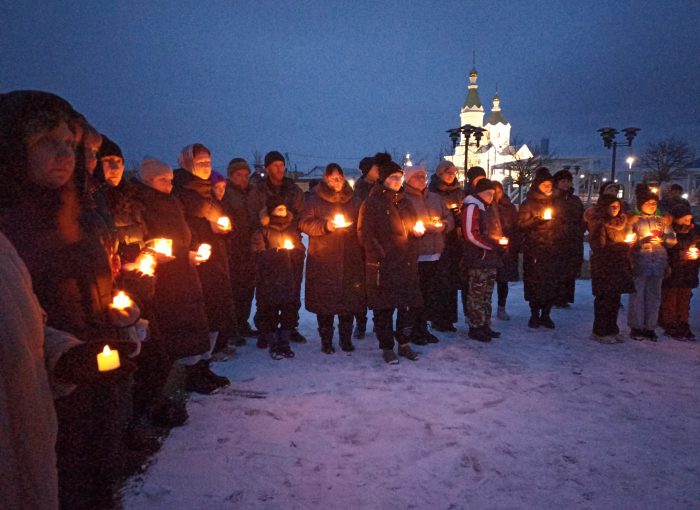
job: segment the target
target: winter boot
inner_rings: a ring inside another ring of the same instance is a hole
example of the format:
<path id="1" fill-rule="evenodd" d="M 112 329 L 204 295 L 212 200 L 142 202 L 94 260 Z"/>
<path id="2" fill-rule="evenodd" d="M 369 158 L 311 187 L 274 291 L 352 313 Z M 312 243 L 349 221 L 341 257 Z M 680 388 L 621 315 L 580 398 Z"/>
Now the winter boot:
<path id="1" fill-rule="evenodd" d="M 654 330 L 644 329 L 643 334 L 645 338 L 651 341 L 655 342 L 659 341 L 655 331 Z"/>
<path id="2" fill-rule="evenodd" d="M 384 349 L 382 352 L 382 356 L 385 363 L 393 365 L 395 364 L 399 364 L 399 360 L 396 354 L 393 349 Z"/>
<path id="3" fill-rule="evenodd" d="M 536 305 L 530 304 L 531 315 L 528 324 L 528 328 L 537 328 L 541 325 L 540 320 L 540 314 L 539 307 Z"/>
<path id="4" fill-rule="evenodd" d="M 200 361 L 193 365 L 185 366 L 186 381 L 185 386 L 186 391 L 204 394 L 210 394 L 217 390 L 219 386 L 203 372 L 203 361 Z"/>
<path id="5" fill-rule="evenodd" d="M 258 331 L 252 329 L 250 325 L 247 321 L 242 321 L 240 325 L 239 326 L 239 330 L 240 334 L 244 337 L 254 337 L 258 335 Z"/>
<path id="6" fill-rule="evenodd" d="M 282 357 L 287 358 L 291 358 L 295 357 L 295 354 L 290 347 L 290 342 L 293 337 L 293 330 L 280 329 L 277 334 L 278 334 L 278 352 Z M 306 342 L 306 339 L 303 340 Z"/>
<path id="7" fill-rule="evenodd" d="M 504 306 L 498 306 L 497 313 L 497 317 L 499 320 L 503 320 L 505 321 L 510 320 L 510 316 L 509 315 L 506 311 Z"/>
<path id="8" fill-rule="evenodd" d="M 645 339 L 644 331 L 641 329 L 635 328 L 631 328 L 630 333 L 630 337 L 634 340 L 641 341 Z"/>
<path id="9" fill-rule="evenodd" d="M 332 354 L 336 352 L 332 344 L 332 341 L 334 330 L 333 328 L 328 329 L 320 328 L 318 330 L 320 336 L 321 342 L 321 352 L 328 354 Z"/>
<path id="10" fill-rule="evenodd" d="M 307 339 L 295 328 L 290 331 L 290 341 L 296 343 L 300 344 L 304 344 L 307 343 Z"/>
<path id="11" fill-rule="evenodd" d="M 209 378 L 217 387 L 224 387 L 230 385 L 230 381 L 227 377 L 218 375 L 211 370 L 209 361 L 202 361 L 203 365 L 202 370 L 205 376 Z"/>
<path id="12" fill-rule="evenodd" d="M 477 327 L 471 327 L 470 325 L 468 336 L 473 339 L 482 342 L 490 342 L 492 338 L 485 326 Z"/>
<path id="13" fill-rule="evenodd" d="M 550 329 L 554 329 L 555 325 L 551 318 L 550 319 L 550 314 L 551 306 L 547 306 L 542 308 L 540 319 L 540 325 L 546 328 Z"/>
<path id="14" fill-rule="evenodd" d="M 339 326 L 340 348 L 345 352 L 352 352 L 356 349 L 352 342 L 352 323 L 346 324 L 341 323 Z"/>
<path id="15" fill-rule="evenodd" d="M 423 321 L 417 326 L 419 333 L 428 344 L 438 343 L 439 339 L 428 330 L 427 321 Z M 414 329 L 416 328 L 414 325 Z"/>
<path id="16" fill-rule="evenodd" d="M 417 352 L 413 351 L 409 343 L 401 345 L 401 343 L 398 348 L 398 355 L 406 358 L 412 361 L 417 361 L 419 356 Z"/>

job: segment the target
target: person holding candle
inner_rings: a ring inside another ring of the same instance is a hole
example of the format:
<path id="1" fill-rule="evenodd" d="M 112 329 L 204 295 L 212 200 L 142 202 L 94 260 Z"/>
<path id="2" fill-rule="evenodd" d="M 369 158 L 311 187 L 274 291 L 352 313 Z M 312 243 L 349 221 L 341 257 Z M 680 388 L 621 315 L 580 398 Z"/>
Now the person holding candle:
<path id="1" fill-rule="evenodd" d="M 274 195 L 279 195 L 283 198 L 286 208 L 291 214 L 292 221 L 291 226 L 297 229 L 296 239 L 294 241 L 295 245 L 303 248 L 298 227 L 298 223 L 305 206 L 304 192 L 296 184 L 293 179 L 285 177 L 285 157 L 279 151 L 272 151 L 267 153 L 264 159 L 265 171 L 265 178 L 251 185 L 252 188 L 248 198 L 249 213 L 252 224 L 257 228 L 261 226 L 261 218 L 267 215 L 266 205 L 267 199 Z M 306 343 L 306 339 L 297 329 L 299 321 L 299 311 L 301 307 L 301 296 L 298 295 L 294 325 L 291 332 L 291 340 L 296 343 Z M 265 348 L 264 341 L 259 337 L 258 347 Z M 297 270 L 303 273 L 303 259 L 301 259 L 301 267 Z"/>
<path id="2" fill-rule="evenodd" d="M 305 306 L 308 311 L 316 314 L 322 352 L 329 354 L 335 352 L 332 341 L 334 331 L 333 322 L 338 314 L 340 347 L 345 353 L 354 351 L 352 340 L 353 317 L 365 311 L 364 263 L 356 229 L 361 199 L 354 197 L 353 190 L 345 179 L 342 168 L 335 163 L 331 163 L 324 169 L 324 179 L 313 188 L 299 222 L 300 230 L 310 236 L 306 268 Z"/>
<path id="3" fill-rule="evenodd" d="M 297 319 L 297 300 L 300 292 L 303 269 L 304 249 L 301 243 L 293 213 L 287 209 L 284 196 L 277 194 L 269 197 L 266 202 L 266 206 L 260 216 L 261 226 L 252 234 L 251 247 L 256 259 L 256 300 L 258 309 L 256 321 L 262 341 L 268 347 L 270 356 L 274 359 L 292 358 L 296 355 L 290 347 L 291 333 Z"/>
<path id="4" fill-rule="evenodd" d="M 670 214 L 673 219 L 672 227 L 675 233 L 677 241 L 676 245 L 668 249 L 669 270 L 662 283 L 660 323 L 667 335 L 677 340 L 695 340 L 695 336 L 689 325 L 689 312 L 692 295 L 692 289 L 697 288 L 699 283 L 698 273 L 700 266 L 700 259 L 698 255 L 698 247 L 700 243 L 700 238 L 693 223 L 693 218 L 690 206 L 682 202 L 678 202 L 670 208 Z"/>
<path id="5" fill-rule="evenodd" d="M 657 211 L 658 195 L 650 190 L 644 183 L 639 183 L 635 191 L 637 208 L 636 214 L 632 217 L 633 231 L 636 235 L 636 242 L 632 251 L 632 264 L 634 279 L 635 292 L 630 294 L 627 321 L 632 339 L 657 341 L 655 330 L 658 323 L 662 283 L 666 270 L 668 257 L 666 248 L 676 245 L 676 236 L 671 226 L 672 218 L 663 216 Z"/>
<path id="6" fill-rule="evenodd" d="M 617 196 L 603 195 L 594 207 L 595 211 L 587 215 L 590 249 L 591 284 L 594 297 L 594 320 L 591 339 L 606 344 L 619 343 L 623 341 L 617 323 L 621 294 L 635 292 L 629 255 L 633 243 L 628 241 L 631 230 L 628 216 L 622 212 L 622 202 Z"/>
<path id="7" fill-rule="evenodd" d="M 255 260 L 251 250 L 251 238 L 254 228 L 249 214 L 248 201 L 251 189 L 249 182 L 250 168 L 247 162 L 241 158 L 233 158 L 229 163 L 227 169 L 228 181 L 223 200 L 224 211 L 235 225 L 229 237 L 229 263 L 231 283 L 234 300 L 234 307 L 236 315 L 235 323 L 238 333 L 244 337 L 251 337 L 257 335 L 248 322 L 251 310 L 255 287 Z"/>
<path id="8" fill-rule="evenodd" d="M 478 341 L 489 342 L 493 338 L 500 338 L 500 333 L 491 329 L 490 324 L 492 308 L 492 296 L 497 270 L 502 267 L 501 255 L 506 249 L 498 243 L 503 234 L 497 210 L 493 205 L 495 194 L 495 185 L 489 180 L 485 178 L 479 180 L 465 200 L 461 215 L 462 233 L 464 241 L 464 251 L 462 265 L 467 274 L 468 287 L 467 304 L 468 313 L 467 317 L 469 328 L 468 336 Z"/>
<path id="9" fill-rule="evenodd" d="M 204 374 L 204 378 L 216 382 L 221 386 L 229 385 L 229 380 L 212 372 L 210 366 L 211 356 L 217 346 L 217 339 L 221 333 L 224 347 L 228 347 L 228 341 L 233 332 L 233 324 L 235 317 L 233 294 L 231 287 L 225 236 L 229 233 L 230 229 L 222 228 L 218 223 L 219 218 L 225 215 L 221 206 L 217 203 L 212 195 L 212 183 L 211 154 L 208 148 L 201 144 L 192 144 L 183 148 L 179 156 L 180 169 L 174 171 L 173 192 L 180 200 L 184 206 L 185 218 L 192 234 L 190 250 L 198 252 L 203 243 L 211 246 L 211 256 L 204 260 L 201 256 L 196 258 L 198 263 L 196 267 L 201 282 L 209 325 L 210 349 L 198 359 L 194 357 L 180 360 L 195 379 Z"/>
<path id="10" fill-rule="evenodd" d="M 466 194 L 461 184 L 457 178 L 457 169 L 451 162 L 443 160 L 438 165 L 428 187 L 429 191 L 437 194 L 441 197 L 446 208 L 450 211 L 455 228 L 445 234 L 445 245 L 438 262 L 438 277 L 439 281 L 436 286 L 434 316 L 431 325 L 434 330 L 444 332 L 456 332 L 455 324 L 458 320 L 458 295 L 460 288 L 463 302 L 466 302 L 467 291 L 466 282 L 462 282 L 459 266 L 462 255 L 461 223 L 460 214 L 462 204 Z"/>
<path id="11" fill-rule="evenodd" d="M 498 216 L 505 241 L 503 245 L 505 250 L 501 257 L 502 267 L 497 270 L 496 278 L 497 300 L 497 318 L 501 320 L 510 320 L 505 308 L 509 291 L 508 282 L 519 280 L 519 255 L 522 243 L 522 234 L 518 228 L 517 221 L 518 211 L 504 191 L 502 184 L 497 181 L 492 181 L 495 187 L 494 205 L 498 211 Z"/>
<path id="12" fill-rule="evenodd" d="M 374 158 L 379 167 L 378 185 L 374 187 L 361 207 L 358 222 L 358 235 L 365 254 L 365 272 L 368 307 L 373 310 L 375 330 L 384 361 L 389 364 L 399 363 L 394 348 L 394 334 L 393 319 L 394 311 L 398 310 L 396 324 L 397 333 L 412 325 L 410 310 L 424 305 L 420 291 L 418 268 L 418 238 L 422 235 L 414 230 L 418 217 L 411 203 L 402 192 L 403 170 L 388 154 L 380 153 Z M 398 354 L 413 361 L 418 359 L 418 354 L 412 350 L 408 339 L 397 334 L 399 341 Z"/>
<path id="13" fill-rule="evenodd" d="M 446 235 L 454 229 L 454 216 L 446 206 L 442 197 L 427 190 L 427 171 L 418 165 L 404 168 L 405 182 L 405 196 L 412 204 L 418 217 L 423 219 L 425 226 L 426 232 L 419 240 L 419 252 L 418 263 L 419 279 L 424 306 L 410 310 L 414 321 L 409 332 L 399 332 L 418 345 L 438 342 L 438 338 L 428 331 L 427 320 L 434 321 L 441 318 L 443 311 L 439 308 L 440 294 L 444 291 L 440 288 L 439 271 L 439 260 L 444 249 Z"/>
<path id="14" fill-rule="evenodd" d="M 580 198 L 573 194 L 573 175 L 565 169 L 557 172 L 553 175 L 554 185 L 553 196 L 556 207 L 561 213 L 561 223 L 563 230 L 562 256 L 566 262 L 563 268 L 562 281 L 559 295 L 555 301 L 555 306 L 559 308 L 568 308 L 574 302 L 576 277 L 580 276 L 583 259 L 583 246 L 586 224 L 583 218 L 584 208 Z"/>
<path id="15" fill-rule="evenodd" d="M 541 326 L 552 329 L 556 326 L 550 316 L 551 309 L 558 295 L 566 273 L 566 262 L 564 258 L 562 217 L 553 200 L 553 178 L 546 167 L 539 167 L 525 200 L 518 210 L 518 227 L 523 233 L 524 298 L 529 302 L 531 314 L 527 327 L 536 328 Z M 544 218 L 548 212 L 551 219 Z"/>
<path id="16" fill-rule="evenodd" d="M 377 182 L 379 172 L 379 168 L 375 161 L 375 158 L 369 156 L 362 159 L 359 164 L 359 168 L 362 175 L 355 184 L 353 189 L 354 197 L 358 199 L 360 204 L 369 196 L 369 192 Z M 356 326 L 353 336 L 358 339 L 362 339 L 365 337 L 367 324 L 367 310 L 366 305 L 363 311 L 355 315 Z"/>

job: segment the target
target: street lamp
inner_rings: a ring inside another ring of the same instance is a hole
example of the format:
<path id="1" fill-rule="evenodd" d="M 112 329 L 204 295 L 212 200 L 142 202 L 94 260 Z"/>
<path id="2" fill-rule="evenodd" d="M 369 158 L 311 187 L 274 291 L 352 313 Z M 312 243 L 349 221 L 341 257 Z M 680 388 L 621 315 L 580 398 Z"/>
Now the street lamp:
<path id="1" fill-rule="evenodd" d="M 453 145 L 453 151 L 457 146 L 461 135 L 464 135 L 465 139 L 464 169 L 465 175 L 468 169 L 468 149 L 470 137 L 473 135 L 476 142 L 477 148 L 480 144 L 480 141 L 486 130 L 480 127 L 466 124 L 459 128 L 455 128 L 447 130 Z"/>
<path id="2" fill-rule="evenodd" d="M 603 140 L 605 148 L 612 149 L 611 179 L 613 182 L 615 177 L 616 155 L 616 149 L 619 143 L 614 139 L 619 132 L 614 128 L 602 128 L 598 130 Z M 632 142 L 640 128 L 629 127 L 622 130 L 627 141 L 627 146 L 632 147 Z"/>
<path id="3" fill-rule="evenodd" d="M 629 170 L 628 173 L 627 188 L 627 192 L 626 197 L 627 195 L 628 199 L 631 197 L 632 189 L 632 168 L 634 161 L 635 163 L 635 158 L 632 156 L 630 156 L 626 158 L 626 162 L 628 165 Z"/>

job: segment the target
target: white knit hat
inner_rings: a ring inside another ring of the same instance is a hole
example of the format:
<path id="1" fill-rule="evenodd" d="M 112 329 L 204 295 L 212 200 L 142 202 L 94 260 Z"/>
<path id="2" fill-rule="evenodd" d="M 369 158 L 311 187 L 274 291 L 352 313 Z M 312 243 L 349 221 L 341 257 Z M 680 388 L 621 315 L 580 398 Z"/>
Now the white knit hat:
<path id="1" fill-rule="evenodd" d="M 173 169 L 166 163 L 154 158 L 144 158 L 139 165 L 138 176 L 139 180 L 145 183 L 150 183 L 155 178 L 166 175 L 173 177 Z"/>

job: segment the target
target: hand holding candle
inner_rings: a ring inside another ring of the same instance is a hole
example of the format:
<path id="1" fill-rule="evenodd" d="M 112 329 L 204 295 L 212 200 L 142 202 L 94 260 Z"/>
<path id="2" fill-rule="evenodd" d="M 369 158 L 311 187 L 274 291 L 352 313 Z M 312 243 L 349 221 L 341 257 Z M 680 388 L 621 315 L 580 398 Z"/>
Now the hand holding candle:
<path id="1" fill-rule="evenodd" d="M 432 223 L 435 228 L 438 229 L 438 230 L 443 228 L 444 227 L 444 223 L 442 221 L 440 217 L 435 217 L 432 219 Z"/>
<path id="2" fill-rule="evenodd" d="M 119 291 L 114 297 L 112 301 L 111 307 L 120 310 L 124 310 L 129 307 L 133 305 L 133 301 L 129 297 L 124 291 Z"/>
<path id="3" fill-rule="evenodd" d="M 172 257 L 172 240 L 163 238 L 157 238 L 146 242 L 148 243 L 145 244 L 149 247 L 157 254 L 165 255 L 167 257 Z"/>
<path id="4" fill-rule="evenodd" d="M 342 213 L 338 213 L 340 214 L 335 214 L 333 221 L 333 226 L 338 229 L 345 228 L 351 225 L 353 223 L 347 221 Z"/>
<path id="5" fill-rule="evenodd" d="M 231 231 L 232 230 L 232 226 L 231 221 L 228 217 L 224 216 L 218 218 L 216 224 L 221 232 L 222 233 L 226 233 Z"/>
<path id="6" fill-rule="evenodd" d="M 413 228 L 413 233 L 419 236 L 420 236 L 424 235 L 426 230 L 425 227 L 424 222 L 420 220 L 418 220 Z"/>
<path id="7" fill-rule="evenodd" d="M 552 218 L 552 209 L 550 208 L 546 208 L 544 211 L 543 215 L 543 219 L 546 220 L 551 220 Z"/>
<path id="8" fill-rule="evenodd" d="M 294 243 L 289 239 L 284 239 L 283 244 L 283 249 L 290 250 L 294 249 Z"/>
<path id="9" fill-rule="evenodd" d="M 98 368 L 99 372 L 105 372 L 114 370 L 119 368 L 120 366 L 119 352 L 116 350 L 111 350 L 107 344 L 101 353 L 97 354 L 97 360 Z"/>
<path id="10" fill-rule="evenodd" d="M 212 246 L 206 243 L 202 243 L 198 248 L 196 255 L 196 261 L 200 263 L 208 261 L 211 256 L 212 250 Z"/>
<path id="11" fill-rule="evenodd" d="M 113 324 L 119 328 L 124 328 L 132 325 L 140 318 L 140 309 L 136 303 L 123 291 L 119 291 L 113 298 L 112 302 L 109 306 L 109 315 Z"/>
<path id="12" fill-rule="evenodd" d="M 637 238 L 636 234 L 632 232 L 627 234 L 624 240 L 625 243 L 632 244 L 636 242 Z"/>

